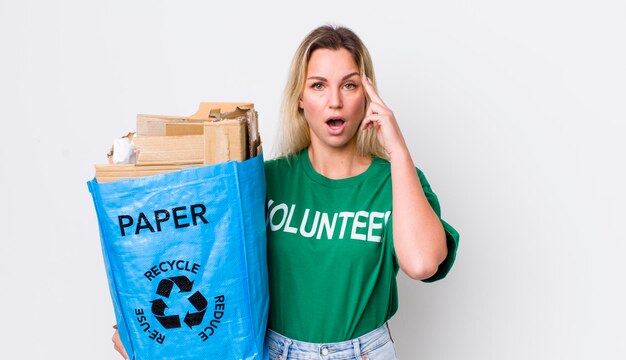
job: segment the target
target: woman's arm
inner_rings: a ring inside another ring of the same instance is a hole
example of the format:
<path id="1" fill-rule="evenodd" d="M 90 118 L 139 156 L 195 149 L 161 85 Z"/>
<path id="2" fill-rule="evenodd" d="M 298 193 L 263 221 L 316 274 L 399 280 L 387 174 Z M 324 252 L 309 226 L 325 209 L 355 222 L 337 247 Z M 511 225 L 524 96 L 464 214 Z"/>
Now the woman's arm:
<path id="1" fill-rule="evenodd" d="M 432 208 L 425 195 L 412 159 L 393 113 L 384 103 L 375 90 L 369 79 L 363 76 L 362 81 L 371 101 L 362 124 L 363 129 L 375 127 L 378 139 L 389 155 L 391 166 L 392 188 L 393 234 L 395 250 L 400 267 L 410 278 L 418 280 L 426 279 L 434 275 L 447 254 L 446 236 L 441 221 Z"/>
<path id="2" fill-rule="evenodd" d="M 446 236 L 441 221 L 435 213 L 427 200 L 408 150 L 404 149 L 390 158 L 391 166 L 393 204 L 393 233 L 395 250 L 401 268 L 411 278 L 421 280 L 429 278 L 436 273 L 439 265 L 445 258 L 447 254 Z"/>

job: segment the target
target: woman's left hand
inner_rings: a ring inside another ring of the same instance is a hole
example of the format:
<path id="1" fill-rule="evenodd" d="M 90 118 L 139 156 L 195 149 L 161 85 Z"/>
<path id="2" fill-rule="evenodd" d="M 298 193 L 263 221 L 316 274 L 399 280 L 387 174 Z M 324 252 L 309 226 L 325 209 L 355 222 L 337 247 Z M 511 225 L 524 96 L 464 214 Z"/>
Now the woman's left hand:
<path id="1" fill-rule="evenodd" d="M 375 129 L 377 138 L 380 143 L 388 154 L 391 160 L 393 154 L 407 149 L 405 142 L 393 113 L 386 105 L 376 91 L 370 79 L 363 74 L 361 79 L 366 92 L 369 97 L 370 101 L 360 128 L 364 130 L 371 128 Z"/>

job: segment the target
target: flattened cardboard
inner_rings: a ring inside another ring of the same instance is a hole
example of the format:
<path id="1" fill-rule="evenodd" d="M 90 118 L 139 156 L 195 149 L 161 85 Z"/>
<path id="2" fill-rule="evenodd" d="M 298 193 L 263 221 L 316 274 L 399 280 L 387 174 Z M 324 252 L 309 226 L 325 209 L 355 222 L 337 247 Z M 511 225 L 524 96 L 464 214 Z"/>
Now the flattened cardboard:
<path id="1" fill-rule="evenodd" d="M 155 115 L 150 115 L 138 114 L 136 120 L 136 126 L 137 130 L 136 134 L 139 136 L 166 136 L 166 124 L 173 123 L 194 122 L 188 118 L 184 117 L 179 117 Z M 203 121 L 196 120 L 196 122 L 200 123 Z"/>
<path id="2" fill-rule="evenodd" d="M 129 178 L 136 178 L 161 174 L 174 171 L 177 171 L 191 166 L 185 165 L 166 165 L 158 166 L 154 165 L 150 166 L 144 166 L 132 164 L 103 164 L 101 165 L 95 165 L 96 175 L 95 175 L 98 182 L 106 182 Z"/>
<path id="3" fill-rule="evenodd" d="M 187 136 L 138 136 L 134 138 L 135 147 L 137 151 L 137 165 L 182 164 L 202 164 L 204 161 L 204 156 L 205 148 L 203 135 L 189 135 Z"/>
<path id="4" fill-rule="evenodd" d="M 196 135 L 204 135 L 204 122 L 200 122 L 198 123 L 171 123 L 165 124 L 165 136 L 173 136 Z"/>
<path id="5" fill-rule="evenodd" d="M 258 114 L 251 103 L 220 103 L 209 102 L 201 103 L 197 112 L 188 117 L 137 114 L 137 132 L 133 140 L 138 153 L 137 164 L 120 164 L 96 165 L 96 177 L 99 182 L 113 181 L 126 178 L 134 178 L 154 175 L 179 170 L 188 167 L 207 165 L 234 160 L 241 161 L 257 156 L 262 150 L 258 129 Z"/>
<path id="6" fill-rule="evenodd" d="M 248 154 L 248 158 L 252 158 L 256 156 L 261 152 L 257 150 L 260 148 L 261 142 L 258 126 L 258 114 L 256 110 L 250 109 L 246 114 L 247 121 L 248 139 L 248 148 L 249 152 Z"/>
<path id="7" fill-rule="evenodd" d="M 166 124 L 175 123 L 199 123 L 220 118 L 227 113 L 235 112 L 239 109 L 245 110 L 254 108 L 254 103 L 236 102 L 204 102 L 199 105 L 198 111 L 194 114 L 186 117 L 174 116 L 156 115 L 138 114 L 136 119 L 137 135 L 142 136 L 166 136 Z"/>
<path id="8" fill-rule="evenodd" d="M 254 103 L 236 102 L 201 102 L 196 113 L 190 116 L 190 119 L 199 120 L 206 120 L 212 117 L 218 117 L 219 114 L 228 113 L 236 111 L 238 108 L 243 109 L 250 109 L 254 108 Z"/>
<path id="9" fill-rule="evenodd" d="M 242 161 L 247 158 L 247 125 L 245 119 L 235 119 L 231 120 L 226 120 L 204 123 L 204 164 L 209 165 L 233 160 Z"/>

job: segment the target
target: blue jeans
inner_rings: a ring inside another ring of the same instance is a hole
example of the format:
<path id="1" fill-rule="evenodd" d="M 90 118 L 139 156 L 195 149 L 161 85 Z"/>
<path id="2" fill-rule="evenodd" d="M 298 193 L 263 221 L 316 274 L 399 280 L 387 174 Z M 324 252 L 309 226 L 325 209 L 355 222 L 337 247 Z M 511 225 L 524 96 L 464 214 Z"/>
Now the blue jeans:
<path id="1" fill-rule="evenodd" d="M 268 329 L 266 335 L 266 343 L 269 348 L 270 360 L 341 360 L 397 360 L 393 342 L 387 324 L 355 339 L 342 342 L 322 344 L 304 342 L 291 339 Z"/>

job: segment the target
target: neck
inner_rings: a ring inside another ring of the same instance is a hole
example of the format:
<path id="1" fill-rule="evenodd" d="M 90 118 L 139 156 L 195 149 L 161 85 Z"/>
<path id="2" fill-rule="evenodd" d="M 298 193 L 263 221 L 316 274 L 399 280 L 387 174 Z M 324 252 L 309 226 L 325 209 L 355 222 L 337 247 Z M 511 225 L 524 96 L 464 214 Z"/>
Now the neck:
<path id="1" fill-rule="evenodd" d="M 333 179 L 342 179 L 352 177 L 360 174 L 367 170 L 372 161 L 370 156 L 358 156 L 356 149 L 356 145 L 339 148 L 330 148 L 311 145 L 307 149 L 310 161 L 315 171 L 328 178 Z"/>

